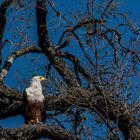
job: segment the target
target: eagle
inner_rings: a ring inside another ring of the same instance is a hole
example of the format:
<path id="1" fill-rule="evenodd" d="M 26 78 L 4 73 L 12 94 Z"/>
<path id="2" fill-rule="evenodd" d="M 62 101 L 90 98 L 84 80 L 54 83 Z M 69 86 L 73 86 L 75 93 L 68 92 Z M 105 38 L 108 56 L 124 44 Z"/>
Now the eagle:
<path id="1" fill-rule="evenodd" d="M 24 93 L 23 94 L 23 100 L 24 116 L 25 124 L 32 123 L 39 123 L 45 121 L 46 112 L 45 107 L 45 96 L 43 95 L 41 81 L 47 80 L 45 79 L 47 78 L 40 76 L 35 76 L 33 77 L 32 77 L 29 87 L 25 89 Z"/>

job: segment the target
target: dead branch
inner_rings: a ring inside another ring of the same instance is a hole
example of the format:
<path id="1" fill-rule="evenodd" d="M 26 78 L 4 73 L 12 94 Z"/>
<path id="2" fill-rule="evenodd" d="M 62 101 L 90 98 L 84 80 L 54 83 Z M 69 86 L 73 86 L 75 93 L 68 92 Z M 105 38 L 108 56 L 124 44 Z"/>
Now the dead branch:
<path id="1" fill-rule="evenodd" d="M 9 6 L 12 2 L 12 0 L 6 0 L 1 4 L 0 9 L 0 66 L 2 62 L 1 54 L 2 50 L 2 41 L 5 27 L 6 23 L 6 12 Z"/>
<path id="2" fill-rule="evenodd" d="M 0 81 L 1 81 L 5 78 L 9 71 L 12 65 L 12 64 L 16 58 L 17 58 L 26 54 L 31 53 L 41 53 L 41 49 L 36 47 L 30 46 L 28 47 L 26 47 L 22 49 L 15 52 L 14 52 L 9 56 L 4 64 L 4 66 L 3 66 L 1 71 L 0 74 Z"/>
<path id="3" fill-rule="evenodd" d="M 0 128 L 0 139 L 15 140 L 15 139 L 18 140 L 26 140 L 24 139 L 29 140 L 33 139 L 35 140 L 43 137 L 45 138 L 49 138 L 55 140 L 78 140 L 79 138 L 73 134 L 69 134 L 68 132 L 63 129 L 53 125 L 53 124 L 46 125 L 44 124 L 28 124 L 26 125 L 25 125 L 20 128 L 11 129 L 5 128 Z"/>
<path id="4" fill-rule="evenodd" d="M 56 56 L 56 54 L 58 50 L 55 49 L 49 38 L 48 33 L 46 21 L 47 10 L 46 7 L 46 1 L 42 1 L 38 0 L 36 4 L 36 10 L 37 26 L 37 30 L 39 38 L 39 39 L 38 43 L 40 48 L 41 48 L 42 52 L 44 52 L 46 56 L 47 56 L 49 60 L 53 65 L 58 72 L 64 79 L 68 85 L 69 86 L 78 86 L 78 84 L 75 79 L 74 77 L 66 65 L 66 64 L 63 59 L 60 59 L 62 58 Z M 41 9 L 41 8 L 37 8 L 39 7 L 38 6 L 43 8 Z M 44 9 L 46 10 L 41 10 Z"/>
<path id="5" fill-rule="evenodd" d="M 67 91 L 63 91 L 63 92 L 56 96 L 46 96 L 46 109 L 52 111 L 58 111 L 63 112 L 69 108 L 70 106 L 75 105 L 82 108 L 88 109 L 95 112 L 100 115 L 104 118 L 108 118 L 116 123 L 118 119 L 119 130 L 120 129 L 123 133 L 125 138 L 126 138 L 133 135 L 134 136 L 133 138 L 137 137 L 139 134 L 138 132 L 136 135 L 136 131 L 132 131 L 134 127 L 138 131 L 140 131 L 140 129 L 134 121 L 132 121 L 131 114 L 128 114 L 131 112 L 126 113 L 126 109 L 124 105 L 120 102 L 119 104 L 121 104 L 121 109 L 120 107 L 118 111 L 116 108 L 117 104 L 118 105 L 118 101 L 116 101 L 114 97 L 109 94 L 106 96 L 106 100 L 103 94 L 99 92 L 81 89 L 82 90 L 73 88 Z M 10 89 L 7 87 L 1 84 L 2 90 L 0 91 L 1 97 L 4 100 L 1 100 L 0 104 L 2 107 L 0 108 L 1 110 L 0 118 L 6 118 L 10 116 L 22 114 L 23 113 L 22 104 L 22 96 L 12 89 Z M 115 116 L 118 112 L 119 116 Z M 4 101 L 8 101 L 6 102 L 4 104 Z"/>

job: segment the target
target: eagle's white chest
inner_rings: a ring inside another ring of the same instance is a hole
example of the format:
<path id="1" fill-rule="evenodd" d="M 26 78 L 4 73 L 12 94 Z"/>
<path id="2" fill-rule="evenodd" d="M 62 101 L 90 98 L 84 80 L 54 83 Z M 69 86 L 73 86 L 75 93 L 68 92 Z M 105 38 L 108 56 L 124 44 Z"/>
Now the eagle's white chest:
<path id="1" fill-rule="evenodd" d="M 27 100 L 31 102 L 42 102 L 46 99 L 45 98 L 42 92 L 42 87 L 41 89 L 39 88 L 32 88 L 30 87 L 26 89 L 26 92 Z"/>

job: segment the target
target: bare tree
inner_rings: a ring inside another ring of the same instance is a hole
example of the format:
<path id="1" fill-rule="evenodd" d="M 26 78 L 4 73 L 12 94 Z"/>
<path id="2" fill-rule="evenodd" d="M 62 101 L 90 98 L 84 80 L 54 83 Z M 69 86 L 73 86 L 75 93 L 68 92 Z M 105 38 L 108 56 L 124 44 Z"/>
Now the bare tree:
<path id="1" fill-rule="evenodd" d="M 57 8 L 59 4 L 65 4 L 60 2 L 56 3 L 50 0 L 37 0 L 36 3 L 32 1 L 10 0 L 3 0 L 0 6 L 0 63 L 1 67 L 0 78 L 0 119 L 5 119 L 12 116 L 23 115 L 22 93 L 19 89 L 14 89 L 5 84 L 5 80 L 13 66 L 15 60 L 21 57 L 27 61 L 27 58 L 22 56 L 32 56 L 37 53 L 42 58 L 44 54 L 46 58 L 41 66 L 41 70 L 44 71 L 48 80 L 45 85 L 46 105 L 46 114 L 47 118 L 45 124 L 27 124 L 15 129 L 0 128 L 0 139 L 36 139 L 40 138 L 59 139 L 101 139 L 112 139 L 118 140 L 123 138 L 127 140 L 138 140 L 140 137 L 139 117 L 140 111 L 139 94 L 138 92 L 139 86 L 136 81 L 139 80 L 139 62 L 140 58 L 139 45 L 139 30 L 130 19 L 131 13 L 121 13 L 118 5 L 118 1 L 112 0 L 103 0 L 99 1 L 91 0 L 74 2 L 80 10 L 73 8 L 73 12 L 69 7 Z M 8 43 L 12 46 L 12 50 L 5 60 L 2 53 Z M 33 35 L 30 24 L 34 25 L 34 32 L 39 37 L 34 37 L 35 41 L 29 39 L 29 35 Z M 10 38 L 8 39 L 4 37 L 4 34 L 9 34 Z M 37 62 L 37 58 L 31 59 L 32 63 Z M 35 75 L 32 71 L 29 75 Z"/>

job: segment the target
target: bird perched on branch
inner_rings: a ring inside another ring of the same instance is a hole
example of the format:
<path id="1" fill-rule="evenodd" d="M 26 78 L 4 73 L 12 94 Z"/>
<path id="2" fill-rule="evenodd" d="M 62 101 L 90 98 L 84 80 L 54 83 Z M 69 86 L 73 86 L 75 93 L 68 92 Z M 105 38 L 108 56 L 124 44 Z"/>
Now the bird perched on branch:
<path id="1" fill-rule="evenodd" d="M 30 86 L 27 88 L 26 88 L 23 94 L 23 99 L 24 115 L 25 122 L 26 124 L 29 123 L 38 123 L 44 121 L 45 121 L 45 115 L 46 117 L 45 110 L 45 98 L 43 94 L 42 89 L 41 81 L 43 81 L 47 79 L 41 76 L 35 76 L 31 79 Z"/>

